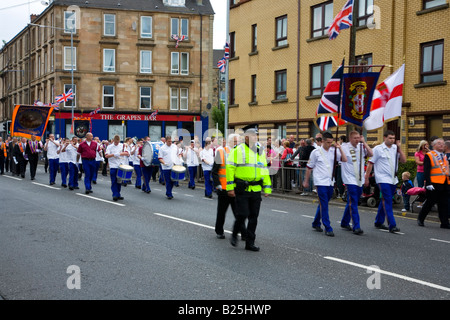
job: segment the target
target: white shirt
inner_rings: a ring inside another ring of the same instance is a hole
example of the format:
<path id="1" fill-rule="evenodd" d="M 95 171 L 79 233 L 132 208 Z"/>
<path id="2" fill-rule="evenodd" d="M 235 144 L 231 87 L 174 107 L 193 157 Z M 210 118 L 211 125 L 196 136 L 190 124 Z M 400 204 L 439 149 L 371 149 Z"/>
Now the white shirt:
<path id="1" fill-rule="evenodd" d="M 77 143 L 75 148 L 72 144 L 69 144 L 66 148 L 66 149 L 64 153 L 68 154 L 67 155 L 68 161 L 70 163 L 77 164 L 77 151 L 78 145 Z"/>
<path id="2" fill-rule="evenodd" d="M 60 150 L 59 157 L 59 163 L 67 163 L 71 162 L 68 160 L 70 160 L 68 155 L 67 152 L 62 152 L 62 151 L 64 147 L 64 146 L 65 145 L 61 144 L 59 150 Z"/>
<path id="3" fill-rule="evenodd" d="M 206 149 L 205 147 L 200 153 L 200 157 L 202 161 L 202 167 L 203 171 L 211 171 L 214 163 L 214 151 L 212 148 Z M 209 163 L 208 164 L 203 161 L 204 160 Z"/>
<path id="4" fill-rule="evenodd" d="M 396 170 L 395 165 L 398 161 L 400 156 L 397 152 L 397 146 L 393 145 L 389 148 L 383 143 L 377 146 L 373 150 L 373 157 L 368 161 L 374 164 L 374 172 L 376 183 L 398 184 L 398 179 L 395 173 Z M 397 161 L 395 160 L 397 156 Z"/>
<path id="5" fill-rule="evenodd" d="M 314 170 L 313 175 L 314 181 L 314 185 L 319 186 L 334 186 L 334 177 L 332 177 L 333 173 L 335 148 L 331 146 L 327 152 L 323 147 L 319 147 L 312 151 L 307 167 Z M 337 151 L 337 160 L 340 161 L 341 155 L 339 148 Z"/>
<path id="6" fill-rule="evenodd" d="M 190 147 L 187 147 L 186 150 L 186 162 L 189 168 L 190 167 L 197 166 L 199 165 L 198 154 L 198 148 L 194 147 L 192 150 Z"/>
<path id="7" fill-rule="evenodd" d="M 117 146 L 113 143 L 109 145 L 108 146 L 105 154 L 108 155 L 112 154 L 115 156 L 113 157 L 108 158 L 108 163 L 110 168 L 112 168 L 117 169 L 120 165 L 125 164 L 125 160 L 124 159 L 125 157 L 118 155 L 123 152 L 124 152 L 123 144 L 121 143 L 120 142 Z"/>
<path id="8" fill-rule="evenodd" d="M 59 147 L 53 142 L 49 140 L 47 144 L 47 158 L 50 159 L 58 159 L 59 157 L 57 151 Z"/>
<path id="9" fill-rule="evenodd" d="M 139 145 L 134 145 L 132 146 L 131 147 L 131 152 L 130 161 L 131 159 L 133 163 L 133 167 L 135 165 L 140 165 L 140 160 L 138 156 L 139 154 Z"/>
<path id="10" fill-rule="evenodd" d="M 97 148 L 95 161 L 103 161 L 104 159 L 102 155 L 102 151 L 101 149 L 102 145 L 99 141 L 98 144 L 97 142 L 98 146 Z"/>
<path id="11" fill-rule="evenodd" d="M 165 164 L 161 164 L 162 169 L 165 170 L 171 170 L 174 164 L 174 161 L 176 157 L 177 149 L 176 145 L 172 144 L 171 145 L 170 147 L 165 144 L 159 149 L 158 156 L 158 158 L 163 160 Z"/>
<path id="12" fill-rule="evenodd" d="M 361 187 L 364 182 L 364 177 L 365 173 L 364 168 L 364 159 L 367 155 L 367 150 L 364 148 L 362 153 L 363 161 L 361 161 L 361 145 L 359 142 L 355 148 L 351 143 L 345 143 L 342 145 L 342 149 L 348 160 L 347 162 L 341 162 L 341 173 L 342 179 L 344 184 L 349 185 L 357 185 Z M 361 181 L 360 178 L 360 167 L 361 169 Z"/>

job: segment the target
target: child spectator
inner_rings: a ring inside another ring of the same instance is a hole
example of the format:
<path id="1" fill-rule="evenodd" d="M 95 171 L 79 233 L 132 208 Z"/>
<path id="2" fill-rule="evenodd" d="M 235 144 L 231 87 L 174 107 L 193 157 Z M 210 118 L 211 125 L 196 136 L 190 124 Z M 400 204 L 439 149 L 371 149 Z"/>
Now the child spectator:
<path id="1" fill-rule="evenodd" d="M 409 172 L 403 172 L 402 175 L 402 183 L 401 190 L 403 199 L 404 207 L 401 212 L 406 212 L 410 210 L 410 197 L 407 193 L 408 190 L 414 187 L 413 183 L 410 179 L 411 176 Z"/>

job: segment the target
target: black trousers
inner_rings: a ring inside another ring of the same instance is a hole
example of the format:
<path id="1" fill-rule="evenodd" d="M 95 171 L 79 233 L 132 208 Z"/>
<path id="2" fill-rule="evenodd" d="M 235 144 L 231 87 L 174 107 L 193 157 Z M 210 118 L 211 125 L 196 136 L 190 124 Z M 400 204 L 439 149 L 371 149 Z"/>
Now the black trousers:
<path id="1" fill-rule="evenodd" d="M 450 196 L 450 185 L 446 184 L 433 184 L 435 191 L 426 190 L 426 200 L 419 214 L 418 219 L 419 221 L 423 222 L 428 214 L 431 210 L 435 203 L 437 204 L 439 217 L 441 224 L 441 226 L 445 226 L 449 225 L 448 206 L 448 200 Z"/>
<path id="2" fill-rule="evenodd" d="M 18 167 L 16 172 L 17 172 L 18 175 L 20 172 L 20 175 L 23 179 L 25 176 L 26 168 L 28 161 L 26 160 L 20 160 L 17 165 Z"/>
<path id="3" fill-rule="evenodd" d="M 216 234 L 220 234 L 219 235 L 224 233 L 224 226 L 226 214 L 227 211 L 229 206 L 231 206 L 232 211 L 235 218 L 236 218 L 236 212 L 235 197 L 229 197 L 227 191 L 223 190 L 222 191 L 218 191 L 218 200 L 216 220 L 215 229 Z"/>
<path id="4" fill-rule="evenodd" d="M 2 156 L 0 156 L 0 173 L 3 174 L 4 174 L 5 164 L 5 158 L 2 154 Z"/>
<path id="5" fill-rule="evenodd" d="M 32 157 L 29 159 L 30 169 L 30 174 L 31 178 L 33 178 L 35 177 L 38 163 L 38 158 L 36 157 Z"/>
<path id="6" fill-rule="evenodd" d="M 261 196 L 261 192 L 245 192 L 242 194 L 236 194 L 236 218 L 233 229 L 233 236 L 236 237 L 239 232 L 243 232 L 246 230 L 245 235 L 247 243 L 253 244 L 256 237 L 255 233 L 257 225 L 260 208 L 262 199 Z M 246 219 L 248 219 L 247 229 L 245 223 Z"/>

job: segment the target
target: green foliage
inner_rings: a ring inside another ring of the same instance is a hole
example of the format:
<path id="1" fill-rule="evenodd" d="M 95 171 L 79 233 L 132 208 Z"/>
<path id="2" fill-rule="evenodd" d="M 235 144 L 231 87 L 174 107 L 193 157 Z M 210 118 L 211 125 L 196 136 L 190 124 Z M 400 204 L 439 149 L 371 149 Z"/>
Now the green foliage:
<path id="1" fill-rule="evenodd" d="M 216 107 L 213 107 L 211 111 L 211 116 L 215 124 L 218 124 L 218 129 L 223 133 L 226 131 L 224 130 L 225 124 L 225 108 L 223 103 L 220 103 L 220 106 Z"/>
<path id="2" fill-rule="evenodd" d="M 402 183 L 402 173 L 407 171 L 408 172 L 411 174 L 410 180 L 414 182 L 414 180 L 417 174 L 417 166 L 414 159 L 408 159 L 406 163 L 399 163 L 397 176 L 400 184 Z"/>

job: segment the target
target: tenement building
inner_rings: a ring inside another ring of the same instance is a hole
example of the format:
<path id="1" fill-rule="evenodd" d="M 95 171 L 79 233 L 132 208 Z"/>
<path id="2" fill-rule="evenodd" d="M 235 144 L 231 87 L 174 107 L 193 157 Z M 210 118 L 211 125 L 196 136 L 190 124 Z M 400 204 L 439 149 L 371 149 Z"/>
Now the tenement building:
<path id="1" fill-rule="evenodd" d="M 47 130 L 62 137 L 69 136 L 73 112 L 75 117 L 87 116 L 91 111 L 101 108 L 100 112 L 92 116 L 92 133 L 102 139 L 110 138 L 115 134 L 137 137 L 150 136 L 154 141 L 178 128 L 185 129 L 194 135 L 195 129 L 200 136 L 208 124 L 208 119 L 202 116 L 205 106 L 213 97 L 212 74 L 213 38 L 213 25 L 214 13 L 209 0 L 55 0 L 40 14 L 32 17 L 30 23 L 0 50 L 0 117 L 10 121 L 15 104 L 33 104 L 36 100 L 45 104 L 56 101 L 54 97 L 73 89 L 74 99 L 60 104 L 59 111 L 54 111 Z"/>
<path id="2" fill-rule="evenodd" d="M 264 0 L 233 0 L 230 6 L 230 37 L 231 55 L 229 67 L 229 123 L 232 128 L 240 128 L 251 123 L 258 124 L 261 129 L 273 130 L 281 139 L 292 134 L 299 138 L 312 137 L 319 131 L 314 124 L 315 113 L 324 89 L 332 75 L 345 57 L 348 65 L 350 48 L 350 30 L 343 30 L 335 40 L 329 40 L 327 34 L 328 28 L 336 15 L 344 6 L 347 0 L 305 0 L 301 1 L 283 0 L 276 1 Z M 404 149 L 412 157 L 420 140 L 429 138 L 435 135 L 450 139 L 450 89 L 448 85 L 450 74 L 450 12 L 448 0 L 355 0 L 356 27 L 355 62 L 386 66 L 380 76 L 380 83 L 405 63 L 406 67 L 403 100 L 402 117 L 398 120 Z M 367 133 L 369 142 L 381 141 L 383 130 Z M 341 128 L 339 134 L 345 134 L 347 128 Z"/>

